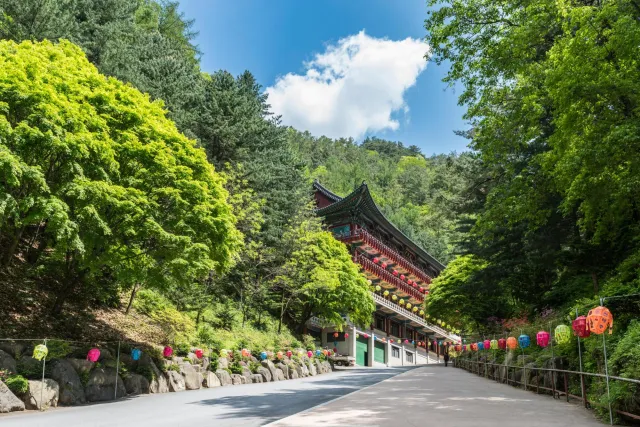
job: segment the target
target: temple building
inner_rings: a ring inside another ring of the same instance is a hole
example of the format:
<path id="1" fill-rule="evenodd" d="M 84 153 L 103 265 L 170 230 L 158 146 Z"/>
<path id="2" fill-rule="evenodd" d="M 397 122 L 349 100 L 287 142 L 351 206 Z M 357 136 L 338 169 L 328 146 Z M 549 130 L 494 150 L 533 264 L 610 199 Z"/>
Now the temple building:
<path id="1" fill-rule="evenodd" d="M 337 349 L 337 354 L 354 357 L 357 365 L 366 366 L 391 366 L 434 363 L 439 360 L 443 345 L 449 342 L 459 342 L 459 337 L 428 321 L 428 315 L 423 310 L 423 303 L 432 279 L 444 269 L 443 265 L 400 231 L 385 217 L 376 205 L 365 183 L 345 197 L 339 197 L 315 181 L 314 186 L 316 212 L 336 238 L 348 245 L 354 260 L 371 282 L 373 288 L 372 295 L 376 305 L 373 322 L 365 328 L 358 328 L 347 320 L 348 327 L 342 331 L 337 331 L 330 325 L 323 324 L 321 319 L 312 319 L 307 326 L 316 336 L 320 334 L 323 346 Z"/>

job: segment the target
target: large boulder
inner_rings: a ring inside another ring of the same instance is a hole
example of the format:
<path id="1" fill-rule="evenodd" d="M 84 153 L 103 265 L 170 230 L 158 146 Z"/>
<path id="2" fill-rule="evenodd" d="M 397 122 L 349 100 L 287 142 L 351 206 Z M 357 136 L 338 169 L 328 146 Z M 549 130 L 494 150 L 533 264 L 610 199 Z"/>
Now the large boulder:
<path id="1" fill-rule="evenodd" d="M 145 353 L 143 354 L 138 362 L 138 373 L 144 376 L 149 382 L 149 389 L 150 393 L 164 393 L 169 392 L 169 386 L 166 378 L 154 363 L 150 356 Z"/>
<path id="2" fill-rule="evenodd" d="M 73 405 L 84 404 L 86 400 L 84 391 L 84 387 L 78 374 L 69 361 L 64 359 L 56 359 L 51 363 L 52 368 L 49 376 L 59 384 L 59 403 L 62 405 Z"/>
<path id="3" fill-rule="evenodd" d="M 283 363 L 278 363 L 274 366 L 278 369 L 282 370 L 282 371 L 284 375 L 285 379 L 291 379 L 290 376 L 290 371 L 289 366 Z"/>
<path id="4" fill-rule="evenodd" d="M 95 364 L 85 359 L 76 359 L 72 358 L 70 359 L 65 359 L 74 369 L 80 376 L 84 375 L 88 375 L 88 374 L 93 368 Z"/>
<path id="5" fill-rule="evenodd" d="M 221 357 L 218 360 L 218 369 L 227 369 L 229 366 L 229 361 L 227 358 Z"/>
<path id="6" fill-rule="evenodd" d="M 226 370 L 222 369 L 218 369 L 215 373 L 216 375 L 219 379 L 222 386 L 232 385 L 232 382 L 230 374 Z"/>
<path id="7" fill-rule="evenodd" d="M 40 380 L 36 381 L 32 380 L 28 381 L 29 385 L 29 389 L 24 397 L 25 407 L 28 409 L 35 409 L 39 410 L 53 407 L 57 407 L 59 399 L 59 386 L 57 382 L 51 379 L 45 378 L 44 383 Z"/>
<path id="8" fill-rule="evenodd" d="M 4 382 L 0 381 L 0 413 L 5 413 L 17 411 L 25 411 L 25 404 L 12 393 L 9 389 Z"/>
<path id="9" fill-rule="evenodd" d="M 252 374 L 251 377 L 251 382 L 254 383 L 260 383 L 264 382 L 263 380 L 263 376 L 260 374 Z"/>
<path id="10" fill-rule="evenodd" d="M 117 398 L 126 396 L 126 391 L 124 383 L 120 377 L 116 375 L 116 370 L 113 368 L 104 367 L 102 368 L 95 368 L 90 372 L 88 381 L 85 390 L 85 396 L 88 402 L 92 402 L 113 400 L 115 396 Z M 117 383 L 117 392 L 113 393 L 116 391 L 116 381 Z"/>
<path id="11" fill-rule="evenodd" d="M 261 363 L 264 368 L 268 369 L 271 375 L 271 380 L 276 381 L 276 369 L 274 363 L 269 360 L 263 360 Z"/>
<path id="12" fill-rule="evenodd" d="M 232 384 L 234 385 L 238 385 L 246 383 L 246 378 L 243 376 L 239 374 L 231 374 Z"/>
<path id="13" fill-rule="evenodd" d="M 127 394 L 132 395 L 146 394 L 150 393 L 150 384 L 148 380 L 144 376 L 137 374 L 133 373 L 128 375 L 124 382 L 125 387 Z"/>
<path id="14" fill-rule="evenodd" d="M 251 383 L 251 377 L 252 373 L 250 369 L 246 367 L 243 367 L 242 370 L 242 376 L 246 378 L 246 383 Z"/>
<path id="15" fill-rule="evenodd" d="M 0 349 L 8 354 L 15 359 L 19 358 L 24 352 L 25 348 L 26 348 L 24 344 L 4 341 L 0 341 Z"/>
<path id="16" fill-rule="evenodd" d="M 332 365 L 327 361 L 323 361 L 322 364 L 324 367 L 324 371 L 327 373 L 329 373 L 333 371 Z"/>
<path id="17" fill-rule="evenodd" d="M 271 373 L 267 368 L 263 367 L 259 367 L 256 372 L 262 376 L 263 378 L 263 382 L 270 382 L 272 381 L 272 377 Z"/>
<path id="18" fill-rule="evenodd" d="M 215 373 L 208 371 L 204 374 L 202 385 L 205 388 L 210 388 L 217 387 L 222 385 L 219 378 L 218 377 Z"/>
<path id="19" fill-rule="evenodd" d="M 276 367 L 275 372 L 274 381 L 283 381 L 286 379 L 282 370 L 277 368 Z"/>
<path id="20" fill-rule="evenodd" d="M 310 375 L 313 376 L 317 375 L 317 371 L 316 368 L 311 360 L 307 359 L 307 364 Z"/>
<path id="21" fill-rule="evenodd" d="M 314 362 L 316 369 L 317 374 L 321 374 L 325 373 L 321 361 L 317 359 L 315 359 Z"/>
<path id="22" fill-rule="evenodd" d="M 184 379 L 182 375 L 178 372 L 171 370 L 166 372 L 166 376 L 168 383 L 170 392 L 177 392 L 184 391 L 186 388 Z"/>
<path id="23" fill-rule="evenodd" d="M 302 374 L 302 377 L 307 377 L 310 375 L 309 370 L 307 366 L 303 361 L 301 364 L 300 362 Z"/>
<path id="24" fill-rule="evenodd" d="M 290 379 L 298 379 L 299 377 L 299 376 L 296 370 L 294 369 L 290 371 Z"/>
<path id="25" fill-rule="evenodd" d="M 15 359 L 11 355 L 4 351 L 0 349 L 0 370 L 7 371 L 8 373 L 15 374 L 19 371 L 17 371 L 16 363 Z"/>
<path id="26" fill-rule="evenodd" d="M 200 389 L 203 379 L 202 373 L 198 372 L 192 365 L 186 364 L 181 366 L 181 373 L 184 379 L 185 387 L 188 390 L 193 390 Z"/>

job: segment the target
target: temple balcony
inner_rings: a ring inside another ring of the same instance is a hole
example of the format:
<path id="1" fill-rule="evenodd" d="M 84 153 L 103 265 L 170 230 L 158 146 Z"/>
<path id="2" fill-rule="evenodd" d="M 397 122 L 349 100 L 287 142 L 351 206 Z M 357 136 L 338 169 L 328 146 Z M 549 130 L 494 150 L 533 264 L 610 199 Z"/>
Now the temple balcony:
<path id="1" fill-rule="evenodd" d="M 421 317 L 410 311 L 392 302 L 377 294 L 372 292 L 372 296 L 379 310 L 388 313 L 394 314 L 395 317 L 409 321 L 409 325 L 415 329 L 421 329 L 428 333 L 434 333 L 437 338 L 443 338 L 451 340 L 455 342 L 460 342 L 460 337 L 447 331 L 440 327 L 432 324 L 426 321 Z"/>
<path id="2" fill-rule="evenodd" d="M 399 297 L 403 298 L 405 294 L 409 302 L 414 305 L 423 303 L 424 299 L 424 293 L 408 284 L 362 255 L 356 254 L 353 261 L 360 264 L 372 281 L 382 280 L 381 286 L 386 289 L 392 289 L 399 293 Z"/>
<path id="3" fill-rule="evenodd" d="M 365 230 L 359 229 L 349 233 L 334 236 L 345 243 L 360 243 L 362 251 L 379 258 L 381 262 L 387 263 L 419 285 L 426 288 L 431 282 L 432 278 L 412 263 L 403 257 L 391 248 Z"/>

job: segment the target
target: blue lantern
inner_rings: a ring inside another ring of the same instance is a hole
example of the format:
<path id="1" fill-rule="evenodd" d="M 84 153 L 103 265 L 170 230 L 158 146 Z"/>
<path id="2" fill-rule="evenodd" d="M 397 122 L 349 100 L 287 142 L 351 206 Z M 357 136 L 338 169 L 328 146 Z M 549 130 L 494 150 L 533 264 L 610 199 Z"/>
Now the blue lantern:
<path id="1" fill-rule="evenodd" d="M 521 335 L 520 335 L 518 339 L 520 347 L 522 348 L 526 348 L 530 346 L 530 337 L 527 335 L 523 334 Z"/>
<path id="2" fill-rule="evenodd" d="M 412 339 L 411 344 L 415 346 L 415 341 L 413 340 Z"/>
<path id="3" fill-rule="evenodd" d="M 317 349 L 316 352 L 316 356 L 320 356 L 322 353 L 323 352 L 319 349 Z"/>
<path id="4" fill-rule="evenodd" d="M 478 342 L 477 344 L 478 350 L 484 350 L 484 343 L 482 342 Z"/>
<path id="5" fill-rule="evenodd" d="M 264 351 L 260 353 L 260 356 L 261 360 L 266 360 L 267 358 L 267 353 L 268 352 Z"/>
<path id="6" fill-rule="evenodd" d="M 142 352 L 140 349 L 135 348 L 131 350 L 131 357 L 134 361 L 138 361 L 140 359 Z"/>

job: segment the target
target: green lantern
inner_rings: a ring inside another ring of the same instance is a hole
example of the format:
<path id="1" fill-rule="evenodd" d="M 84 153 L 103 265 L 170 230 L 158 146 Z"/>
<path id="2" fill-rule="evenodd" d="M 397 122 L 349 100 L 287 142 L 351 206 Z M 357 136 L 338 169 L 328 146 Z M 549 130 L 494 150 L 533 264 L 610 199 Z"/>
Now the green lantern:
<path id="1" fill-rule="evenodd" d="M 381 287 L 378 285 L 377 284 L 375 288 L 376 292 L 380 292 L 381 291 Z"/>
<path id="2" fill-rule="evenodd" d="M 419 316 L 424 316 L 425 313 L 424 310 L 420 310 L 419 314 L 421 315 Z"/>
<path id="3" fill-rule="evenodd" d="M 386 289 L 383 293 L 383 294 L 386 298 L 389 294 L 389 291 L 387 290 Z"/>
<path id="4" fill-rule="evenodd" d="M 404 299 L 400 299 L 399 302 L 400 305 L 404 305 L 405 303 Z"/>
<path id="5" fill-rule="evenodd" d="M 412 305 L 413 304 L 407 303 L 406 306 L 407 309 L 411 309 Z"/>
<path id="6" fill-rule="evenodd" d="M 490 349 L 495 350 L 499 348 L 498 343 L 499 342 L 495 339 L 490 341 Z"/>
<path id="7" fill-rule="evenodd" d="M 399 298 L 394 294 L 392 297 L 392 300 L 395 301 Z"/>
<path id="8" fill-rule="evenodd" d="M 569 327 L 565 325 L 561 324 L 562 325 L 558 325 L 555 329 L 554 335 L 556 343 L 561 344 L 569 342 L 571 335 L 571 331 Z"/>
<path id="9" fill-rule="evenodd" d="M 33 353 L 33 358 L 39 361 L 43 360 L 48 354 L 48 349 L 44 344 L 40 344 L 35 347 Z"/>
<path id="10" fill-rule="evenodd" d="M 415 307 L 413 307 L 413 311 L 415 314 L 418 310 L 418 307 L 413 306 Z"/>

